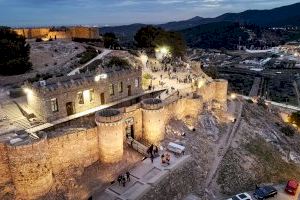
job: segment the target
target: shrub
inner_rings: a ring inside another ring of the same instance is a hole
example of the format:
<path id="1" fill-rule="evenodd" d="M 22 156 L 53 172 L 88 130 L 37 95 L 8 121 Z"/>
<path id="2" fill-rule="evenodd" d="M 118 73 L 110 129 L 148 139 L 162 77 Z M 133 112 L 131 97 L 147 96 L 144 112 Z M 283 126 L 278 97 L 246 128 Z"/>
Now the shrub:
<path id="1" fill-rule="evenodd" d="M 26 43 L 25 38 L 16 34 L 16 33 L 5 27 L 0 27 L 0 62 L 0 74 L 3 75 L 16 75 L 25 73 L 31 69 L 32 65 L 29 61 L 30 45 Z"/>
<path id="2" fill-rule="evenodd" d="M 130 67 L 130 65 L 128 61 L 124 59 L 117 57 L 112 57 L 108 63 L 105 65 L 108 67 L 112 67 L 114 66 L 126 68 Z"/>
<path id="3" fill-rule="evenodd" d="M 285 135 L 290 137 L 294 136 L 295 132 L 294 129 L 289 126 L 284 126 L 286 127 L 282 127 L 280 130 L 281 132 L 285 134 Z"/>
<path id="4" fill-rule="evenodd" d="M 80 57 L 79 63 L 82 64 L 86 63 L 98 55 L 98 54 L 95 48 L 89 47 L 87 47 L 85 52 L 82 53 L 77 55 L 77 57 Z"/>

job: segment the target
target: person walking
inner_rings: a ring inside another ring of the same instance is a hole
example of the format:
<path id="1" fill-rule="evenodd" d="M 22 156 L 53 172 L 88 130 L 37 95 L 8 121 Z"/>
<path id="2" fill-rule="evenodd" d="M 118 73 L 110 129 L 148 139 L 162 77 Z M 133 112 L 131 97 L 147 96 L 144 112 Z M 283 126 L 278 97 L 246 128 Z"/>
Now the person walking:
<path id="1" fill-rule="evenodd" d="M 127 171 L 126 174 L 127 181 L 130 182 L 130 175 L 131 175 L 129 171 Z"/>
<path id="2" fill-rule="evenodd" d="M 117 180 L 119 184 L 120 187 L 122 180 L 122 179 L 121 175 L 119 175 Z"/>
<path id="3" fill-rule="evenodd" d="M 126 180 L 124 175 L 122 175 L 122 179 L 123 187 L 127 186 L 126 185 Z"/>
<path id="4" fill-rule="evenodd" d="M 150 157 L 152 164 L 154 160 L 154 155 L 152 153 Z"/>

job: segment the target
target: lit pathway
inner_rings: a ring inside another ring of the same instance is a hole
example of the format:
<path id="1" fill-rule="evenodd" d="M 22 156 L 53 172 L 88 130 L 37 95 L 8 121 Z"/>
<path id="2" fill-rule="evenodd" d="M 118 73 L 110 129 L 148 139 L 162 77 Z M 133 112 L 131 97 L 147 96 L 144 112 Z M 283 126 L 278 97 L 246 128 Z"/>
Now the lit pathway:
<path id="1" fill-rule="evenodd" d="M 88 62 L 84 64 L 80 67 L 77 68 L 73 70 L 69 73 L 66 75 L 70 76 L 74 75 L 78 73 L 78 74 L 80 73 L 80 69 L 84 68 L 85 67 L 90 64 L 96 60 L 102 59 L 104 57 L 109 54 L 112 50 L 105 49 L 104 48 L 102 53 L 98 55 L 94 58 Z"/>
<path id="2" fill-rule="evenodd" d="M 139 199 L 148 192 L 163 179 L 168 176 L 170 172 L 176 169 L 184 164 L 191 158 L 190 155 L 180 156 L 182 157 L 176 157 L 170 152 L 171 157 L 171 161 L 169 166 L 162 166 L 160 161 L 160 157 L 155 158 L 152 164 L 149 158 L 143 161 L 136 167 L 130 170 L 131 176 L 131 181 L 126 183 L 125 188 L 117 182 L 117 181 L 109 187 L 104 191 L 99 192 L 93 195 L 93 199 L 98 200 L 113 200 L 111 199 L 130 200 Z"/>
<path id="3" fill-rule="evenodd" d="M 285 104 L 272 101 L 266 100 L 265 101 L 265 102 L 271 104 L 271 105 L 283 108 L 289 109 L 295 111 L 300 111 L 300 107 L 289 105 Z M 250 100 L 253 98 L 251 97 L 238 94 L 237 95 L 237 96 L 242 98 L 246 100 Z"/>

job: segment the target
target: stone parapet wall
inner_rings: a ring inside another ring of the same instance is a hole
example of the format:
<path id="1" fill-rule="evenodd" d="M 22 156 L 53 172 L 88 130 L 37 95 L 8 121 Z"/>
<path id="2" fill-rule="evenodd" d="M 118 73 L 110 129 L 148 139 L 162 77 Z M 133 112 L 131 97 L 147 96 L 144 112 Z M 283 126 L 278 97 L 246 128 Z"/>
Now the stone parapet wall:
<path id="1" fill-rule="evenodd" d="M 98 139 L 97 130 L 95 127 L 90 129 L 74 129 L 66 130 L 62 131 L 62 135 L 56 136 L 58 137 L 49 138 L 48 142 L 49 150 L 49 157 L 51 161 L 52 167 L 54 173 L 58 173 L 59 171 L 64 170 L 70 167 L 86 167 L 99 160 Z"/>
<path id="2" fill-rule="evenodd" d="M 99 39 L 100 37 L 99 28 L 95 27 L 87 27 L 78 26 L 74 27 L 70 27 L 65 30 L 67 31 L 58 31 L 52 30 L 49 28 L 23 28 L 11 29 L 14 31 L 19 35 L 23 36 L 27 39 L 44 38 L 50 38 L 54 39 L 55 37 L 58 39 L 70 39 L 74 38 L 95 39 Z"/>
<path id="3" fill-rule="evenodd" d="M 218 79 L 217 79 L 212 82 L 209 82 L 205 85 L 199 88 L 197 88 L 197 94 L 201 96 L 202 96 L 204 102 L 210 102 L 214 100 L 215 101 L 222 103 L 227 102 L 228 80 Z"/>
<path id="4" fill-rule="evenodd" d="M 12 181 L 12 178 L 10 172 L 9 165 L 9 161 L 7 153 L 7 148 L 5 144 L 1 143 L 0 144 L 0 188 L 6 184 Z"/>
<path id="5" fill-rule="evenodd" d="M 12 146 L 8 145 L 8 154 L 10 166 L 10 170 L 14 185 L 16 189 L 16 195 L 17 199 L 36 199 L 42 196 L 48 192 L 51 188 L 53 183 L 52 171 L 49 156 L 48 145 L 46 135 L 43 138 L 33 143 L 28 144 L 19 146 Z"/>

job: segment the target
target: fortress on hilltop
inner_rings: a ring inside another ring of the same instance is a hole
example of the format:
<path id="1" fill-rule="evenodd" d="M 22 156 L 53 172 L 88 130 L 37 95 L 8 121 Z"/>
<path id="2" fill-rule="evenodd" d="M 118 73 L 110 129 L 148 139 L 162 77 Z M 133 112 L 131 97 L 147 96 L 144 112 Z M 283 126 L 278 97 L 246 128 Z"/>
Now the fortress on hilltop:
<path id="1" fill-rule="evenodd" d="M 105 164 L 115 164 L 123 159 L 127 137 L 148 144 L 159 144 L 165 138 L 165 127 L 171 119 L 191 119 L 195 122 L 198 116 L 206 105 L 214 105 L 218 109 L 226 109 L 227 101 L 227 90 L 228 84 L 226 80 L 211 80 L 199 83 L 194 92 L 187 95 L 175 95 L 163 100 L 157 98 L 159 93 L 144 93 L 141 86 L 142 73 L 140 69 L 127 69 L 93 76 L 89 74 L 83 74 L 67 77 L 58 78 L 26 85 L 28 102 L 35 114 L 40 116 L 46 121 L 50 122 L 62 118 L 75 115 L 93 108 L 95 110 L 82 117 L 74 118 L 42 129 L 33 133 L 38 137 L 34 138 L 25 132 L 12 139 L 8 137 L 0 141 L 0 188 L 4 188 L 0 194 L 0 199 L 3 191 L 15 191 L 16 198 L 37 199 L 48 193 L 54 185 L 54 177 L 63 170 L 79 167 L 84 168 L 98 162 Z M 101 106 L 124 99 L 126 100 L 101 110 Z"/>
<path id="2" fill-rule="evenodd" d="M 72 27 L 54 28 L 45 28 L 47 27 L 41 28 L 19 28 L 13 29 L 17 34 L 23 36 L 27 39 L 45 38 L 50 39 L 70 39 L 74 38 L 91 39 L 99 39 L 100 37 L 99 28 L 97 27 L 91 27 L 76 26 Z"/>

